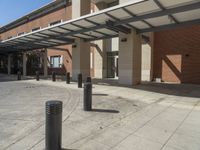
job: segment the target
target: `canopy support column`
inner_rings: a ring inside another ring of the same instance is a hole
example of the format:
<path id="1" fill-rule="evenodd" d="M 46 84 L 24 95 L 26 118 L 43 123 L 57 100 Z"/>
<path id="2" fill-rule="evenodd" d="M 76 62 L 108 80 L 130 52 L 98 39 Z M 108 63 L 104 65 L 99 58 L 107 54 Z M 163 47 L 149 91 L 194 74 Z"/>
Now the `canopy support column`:
<path id="1" fill-rule="evenodd" d="M 81 73 L 83 78 L 85 79 L 88 76 L 90 76 L 90 43 L 83 40 L 79 38 L 78 37 L 75 41 L 75 43 L 72 47 L 72 79 L 76 81 L 77 81 L 77 75 Z M 91 9 L 91 0 L 73 0 L 72 3 L 72 18 L 74 19 L 79 17 L 90 13 Z"/>
<path id="2" fill-rule="evenodd" d="M 96 47 L 95 46 L 94 59 L 95 57 L 94 62 L 94 74 L 96 78 L 106 78 L 108 77 L 107 72 L 108 68 L 107 61 L 107 52 L 112 50 L 112 39 L 104 39 L 106 40 L 101 40 L 95 41 Z M 99 11 L 107 8 L 107 3 L 105 2 L 98 2 L 100 3 L 96 3 L 95 11 Z"/>
<path id="3" fill-rule="evenodd" d="M 90 43 L 86 42 L 84 42 L 84 41 L 80 39 L 76 39 L 76 45 L 73 45 L 72 52 L 72 69 L 73 67 L 72 74 L 72 79 L 76 81 L 77 79 L 78 74 L 80 74 L 81 72 L 83 79 L 84 79 L 89 76 L 90 76 Z"/>
<path id="4" fill-rule="evenodd" d="M 11 73 L 11 54 L 8 54 L 8 63 L 7 67 L 8 75 L 12 74 Z"/>
<path id="5" fill-rule="evenodd" d="M 141 80 L 141 54 L 142 44 L 141 35 L 137 34 L 135 30 L 133 29 L 132 28 L 131 34 L 127 34 L 121 33 L 119 35 L 119 82 L 120 84 L 129 85 L 135 85 L 140 84 Z"/>
<path id="6" fill-rule="evenodd" d="M 27 55 L 25 51 L 23 54 L 23 76 L 27 76 Z"/>
<path id="7" fill-rule="evenodd" d="M 43 58 L 44 61 L 43 62 L 44 76 L 45 77 L 49 76 L 48 75 L 48 55 L 47 57 L 48 53 L 47 55 L 47 49 L 44 49 Z"/>

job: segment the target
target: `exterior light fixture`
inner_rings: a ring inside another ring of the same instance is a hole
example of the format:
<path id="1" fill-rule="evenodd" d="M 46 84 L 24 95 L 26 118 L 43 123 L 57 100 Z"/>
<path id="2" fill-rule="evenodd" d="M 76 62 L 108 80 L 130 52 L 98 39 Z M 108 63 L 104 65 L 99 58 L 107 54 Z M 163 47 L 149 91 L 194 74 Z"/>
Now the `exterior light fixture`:
<path id="1" fill-rule="evenodd" d="M 77 46 L 75 43 L 73 46 L 72 44 L 72 48 L 76 48 Z"/>
<path id="2" fill-rule="evenodd" d="M 127 38 L 123 38 L 122 37 L 121 42 L 127 42 Z"/>

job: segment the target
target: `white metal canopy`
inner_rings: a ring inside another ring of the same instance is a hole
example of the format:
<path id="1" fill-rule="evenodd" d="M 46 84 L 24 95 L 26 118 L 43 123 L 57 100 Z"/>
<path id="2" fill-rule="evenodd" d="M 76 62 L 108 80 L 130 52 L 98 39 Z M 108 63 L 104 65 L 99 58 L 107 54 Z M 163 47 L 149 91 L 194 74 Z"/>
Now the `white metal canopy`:
<path id="1" fill-rule="evenodd" d="M 147 32 L 152 32 L 185 25 L 200 24 L 200 0 L 133 0 L 133 1 L 103 10 L 98 12 L 83 16 L 79 18 L 70 20 L 62 23 L 20 36 L 16 37 L 6 40 L 0 42 L 0 52 L 21 51 L 25 51 L 44 48 L 53 47 L 61 45 L 69 44 L 73 44 L 76 38 L 80 38 L 86 41 L 92 41 L 102 39 L 110 38 L 118 36 L 119 32 L 123 32 L 129 34 L 131 29 L 134 28 L 140 34 Z"/>

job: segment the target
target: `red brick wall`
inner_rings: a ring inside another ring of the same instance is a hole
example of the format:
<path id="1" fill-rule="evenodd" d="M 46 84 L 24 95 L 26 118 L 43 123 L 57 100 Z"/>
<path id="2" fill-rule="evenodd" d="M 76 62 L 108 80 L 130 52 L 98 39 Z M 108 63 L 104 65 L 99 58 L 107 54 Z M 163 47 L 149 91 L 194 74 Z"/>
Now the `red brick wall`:
<path id="1" fill-rule="evenodd" d="M 191 83 L 200 84 L 200 25 L 197 25 L 193 26 L 181 28 L 179 28 L 158 32 L 155 33 L 154 36 L 154 78 L 160 78 L 164 81 L 166 82 L 187 83 Z"/>
<path id="2" fill-rule="evenodd" d="M 64 50 L 60 50 L 48 49 L 48 54 L 49 58 L 51 56 L 63 56 L 63 68 L 61 69 L 56 69 L 56 70 L 51 68 L 50 67 L 49 72 L 55 71 L 58 74 L 66 74 L 64 73 L 68 72 L 72 73 L 72 56 L 71 52 L 72 54 L 71 49 L 72 49 L 70 45 L 65 45 L 67 46 L 60 46 L 57 48 L 61 48 Z"/>

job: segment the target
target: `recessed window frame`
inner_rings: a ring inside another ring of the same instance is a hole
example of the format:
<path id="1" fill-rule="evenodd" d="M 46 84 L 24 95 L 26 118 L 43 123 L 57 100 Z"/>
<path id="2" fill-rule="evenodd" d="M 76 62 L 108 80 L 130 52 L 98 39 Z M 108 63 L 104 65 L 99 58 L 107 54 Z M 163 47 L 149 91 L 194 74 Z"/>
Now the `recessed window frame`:
<path id="1" fill-rule="evenodd" d="M 21 36 L 25 34 L 25 32 L 20 32 L 22 33 L 18 33 L 17 36 Z"/>
<path id="2" fill-rule="evenodd" d="M 53 68 L 62 68 L 62 66 L 63 62 L 61 62 L 62 58 L 62 56 L 60 55 L 56 55 L 54 56 L 50 56 L 50 67 Z M 54 66 L 57 65 L 53 63 L 55 63 L 55 59 L 58 58 L 58 66 Z"/>
<path id="3" fill-rule="evenodd" d="M 8 36 L 7 39 L 9 39 L 13 38 L 13 36 Z"/>
<path id="4" fill-rule="evenodd" d="M 41 27 L 36 27 L 32 29 L 31 32 L 33 32 L 37 31 L 41 29 Z"/>
<path id="5" fill-rule="evenodd" d="M 61 20 L 59 20 L 49 23 L 48 27 L 49 25 L 49 27 L 52 26 L 56 25 L 63 22 L 62 18 Z"/>

